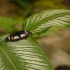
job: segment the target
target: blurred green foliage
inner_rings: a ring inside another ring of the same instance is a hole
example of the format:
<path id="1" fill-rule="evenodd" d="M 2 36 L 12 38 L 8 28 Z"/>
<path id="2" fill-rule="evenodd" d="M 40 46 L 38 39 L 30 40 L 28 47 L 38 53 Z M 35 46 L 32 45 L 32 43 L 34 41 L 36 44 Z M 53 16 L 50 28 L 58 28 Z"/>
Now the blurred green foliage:
<path id="1" fill-rule="evenodd" d="M 31 16 L 30 15 L 41 11 L 47 9 L 70 9 L 67 5 L 65 5 L 65 0 L 10 0 L 8 1 L 14 2 L 14 3 L 19 5 L 24 11 L 23 10 L 24 14 L 24 18 L 25 17 Z M 66 2 L 67 4 L 68 0 Z"/>
<path id="2" fill-rule="evenodd" d="M 21 29 L 20 26 L 18 25 L 19 24 L 21 25 L 23 20 L 26 18 L 31 15 L 38 12 L 41 12 L 42 10 L 47 10 L 47 9 L 70 9 L 70 7 L 67 5 L 66 4 L 69 0 L 66 0 L 66 1 L 65 0 L 7 0 L 9 2 L 16 5 L 15 6 L 20 7 L 20 9 L 19 9 L 20 11 L 16 11 L 18 17 L 17 18 L 12 18 L 12 17 L 11 18 L 7 17 L 6 16 L 4 17 L 4 14 L 3 17 L 0 17 L 0 32 L 4 31 L 4 32 L 12 32 L 15 31 L 15 26 L 19 26 L 19 28 L 16 28 L 18 30 Z M 19 16 L 20 15 L 21 18 L 18 18 Z M 6 12 L 5 13 L 10 14 Z M 56 32 L 58 29 L 56 29 Z M 13 23 L 13 21 L 15 22 Z M 53 28 L 54 30 L 55 28 Z M 6 0 L 5 0 L 6 3 Z M 8 7 L 10 7 L 8 6 Z M 22 9 L 20 10 L 20 9 Z M 5 4 L 5 3 L 4 3 Z M 6 5 L 7 5 L 7 4 Z M 5 11 L 5 10 L 4 10 Z M 22 11 L 21 10 L 22 10 Z M 15 11 L 14 11 L 15 12 Z M 1 16 L 2 16 L 2 15 Z"/>
<path id="3" fill-rule="evenodd" d="M 22 8 L 24 13 L 23 12 L 24 17 L 26 17 L 30 15 L 33 7 L 33 3 L 38 0 L 8 0 L 18 5 Z"/>
<path id="4" fill-rule="evenodd" d="M 12 32 L 16 29 L 14 27 L 17 25 L 22 23 L 22 19 L 18 18 L 5 17 L 0 17 L 0 29 L 4 29 L 3 30 L 8 32 Z"/>

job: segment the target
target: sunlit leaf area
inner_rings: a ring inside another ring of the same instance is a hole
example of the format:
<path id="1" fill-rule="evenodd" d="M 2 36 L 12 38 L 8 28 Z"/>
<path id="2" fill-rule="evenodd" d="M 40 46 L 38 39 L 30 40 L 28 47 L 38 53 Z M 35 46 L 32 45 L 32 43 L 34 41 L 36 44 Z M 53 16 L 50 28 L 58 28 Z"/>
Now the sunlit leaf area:
<path id="1" fill-rule="evenodd" d="M 0 3 L 0 70 L 70 70 L 70 0 L 1 0 Z"/>

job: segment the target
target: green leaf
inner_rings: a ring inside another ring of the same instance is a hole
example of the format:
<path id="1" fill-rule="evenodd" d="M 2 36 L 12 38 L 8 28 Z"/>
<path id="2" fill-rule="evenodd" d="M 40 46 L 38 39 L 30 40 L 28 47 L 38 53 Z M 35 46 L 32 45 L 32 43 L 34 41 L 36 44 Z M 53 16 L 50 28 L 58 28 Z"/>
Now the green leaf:
<path id="1" fill-rule="evenodd" d="M 14 26 L 17 24 L 21 23 L 22 21 L 22 19 L 18 18 L 5 17 L 0 17 L 0 28 L 2 28 L 2 29 L 7 31 L 10 32 L 14 30 Z"/>
<path id="2" fill-rule="evenodd" d="M 53 70 L 53 69 L 50 63 L 42 51 L 36 43 L 29 38 L 27 39 L 22 40 L 15 42 L 5 42 L 7 43 L 3 42 L 6 36 L 5 34 L 5 36 L 1 36 L 0 39 L 0 70 Z"/>
<path id="3" fill-rule="evenodd" d="M 46 10 L 37 14 L 33 15 L 26 19 L 23 23 L 22 29 L 24 30 L 28 30 L 32 32 L 34 36 L 35 34 L 38 35 L 39 35 L 46 32 L 48 29 L 54 26 L 55 28 L 55 26 L 58 27 L 63 28 L 70 27 L 70 10 L 64 10 L 62 9 L 54 10 L 50 9 L 52 10 Z"/>

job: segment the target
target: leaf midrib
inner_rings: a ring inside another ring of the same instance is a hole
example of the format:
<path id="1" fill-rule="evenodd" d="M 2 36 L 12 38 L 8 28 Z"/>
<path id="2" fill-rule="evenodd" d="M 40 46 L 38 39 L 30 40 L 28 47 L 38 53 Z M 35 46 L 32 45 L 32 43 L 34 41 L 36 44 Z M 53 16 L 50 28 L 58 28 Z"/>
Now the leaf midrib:
<path id="1" fill-rule="evenodd" d="M 17 69 L 10 58 L 2 48 L 0 46 L 0 48 L 2 51 L 6 56 L 14 68 L 16 70 L 17 70 Z"/>

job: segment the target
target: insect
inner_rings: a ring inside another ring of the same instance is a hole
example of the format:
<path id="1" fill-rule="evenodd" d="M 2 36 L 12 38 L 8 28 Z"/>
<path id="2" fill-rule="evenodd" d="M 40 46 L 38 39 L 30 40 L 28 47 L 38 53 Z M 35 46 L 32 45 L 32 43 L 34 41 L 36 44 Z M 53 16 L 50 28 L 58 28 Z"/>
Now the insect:
<path id="1" fill-rule="evenodd" d="M 20 40 L 27 38 L 28 38 L 29 35 L 33 33 L 28 31 L 24 30 L 26 31 L 21 31 L 14 33 L 11 34 L 5 38 L 4 42 L 12 42 Z"/>

